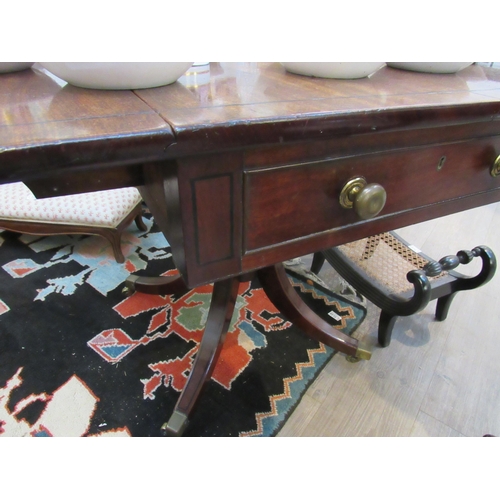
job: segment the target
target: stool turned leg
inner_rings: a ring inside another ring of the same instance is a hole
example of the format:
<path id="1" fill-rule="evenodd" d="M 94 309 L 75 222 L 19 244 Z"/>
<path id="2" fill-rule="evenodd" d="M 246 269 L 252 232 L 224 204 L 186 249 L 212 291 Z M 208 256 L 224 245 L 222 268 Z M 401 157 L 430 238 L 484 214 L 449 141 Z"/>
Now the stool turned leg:
<path id="1" fill-rule="evenodd" d="M 398 317 L 390 314 L 382 310 L 379 318 L 378 337 L 378 341 L 381 347 L 388 347 L 391 341 L 392 331 L 395 323 Z"/>
<path id="2" fill-rule="evenodd" d="M 324 264 L 325 260 L 325 259 L 324 255 L 320 252 L 315 252 L 317 253 L 314 253 L 312 262 L 311 267 L 311 272 L 312 272 L 317 275 L 321 270 Z"/>

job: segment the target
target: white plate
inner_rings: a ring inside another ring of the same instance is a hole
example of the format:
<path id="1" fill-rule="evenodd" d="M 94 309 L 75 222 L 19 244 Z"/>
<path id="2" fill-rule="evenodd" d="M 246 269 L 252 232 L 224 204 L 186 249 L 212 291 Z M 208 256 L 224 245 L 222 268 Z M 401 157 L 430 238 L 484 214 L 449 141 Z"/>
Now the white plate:
<path id="1" fill-rule="evenodd" d="M 29 68 L 35 63 L 31 62 L 0 62 L 0 73 L 4 73 L 13 72 L 24 70 Z"/>
<path id="2" fill-rule="evenodd" d="M 99 89 L 136 89 L 156 87 L 171 84 L 184 74 L 191 66 L 193 62 L 40 62 L 42 66 L 59 78 L 73 85 L 86 88 Z"/>
<path id="3" fill-rule="evenodd" d="M 282 62 L 281 64 L 290 72 L 302 75 L 325 78 L 342 79 L 355 79 L 367 77 L 386 65 L 382 62 Z"/>
<path id="4" fill-rule="evenodd" d="M 391 67 L 418 72 L 433 73 L 455 73 L 473 64 L 472 62 L 388 62 L 387 65 Z"/>

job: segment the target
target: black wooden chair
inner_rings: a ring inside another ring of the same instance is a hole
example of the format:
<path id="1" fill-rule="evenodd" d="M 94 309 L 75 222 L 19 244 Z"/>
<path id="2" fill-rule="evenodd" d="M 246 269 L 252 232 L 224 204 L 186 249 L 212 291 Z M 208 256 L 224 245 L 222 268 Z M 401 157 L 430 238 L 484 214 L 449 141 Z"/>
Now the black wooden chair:
<path id="1" fill-rule="evenodd" d="M 310 270 L 318 274 L 326 260 L 344 279 L 362 295 L 381 309 L 378 331 L 378 343 L 383 347 L 390 345 L 392 330 L 398 316 L 409 316 L 423 309 L 432 300 L 437 299 L 435 318 L 440 322 L 446 319 L 453 297 L 460 291 L 474 289 L 490 281 L 496 270 L 496 259 L 492 250 L 485 246 L 478 246 L 469 251 L 460 251 L 456 255 L 444 257 L 437 262 L 417 250 L 393 232 L 388 232 L 315 253 Z M 480 257 L 482 261 L 482 269 L 476 276 L 470 277 L 459 273 L 453 270 L 461 264 L 466 264 L 476 257 Z"/>

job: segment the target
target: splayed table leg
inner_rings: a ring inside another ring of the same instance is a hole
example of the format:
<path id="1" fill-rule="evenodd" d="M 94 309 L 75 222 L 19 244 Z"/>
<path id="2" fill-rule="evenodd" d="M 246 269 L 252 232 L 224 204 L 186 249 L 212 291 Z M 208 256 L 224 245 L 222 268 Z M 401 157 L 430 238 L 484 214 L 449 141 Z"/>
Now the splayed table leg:
<path id="1" fill-rule="evenodd" d="M 310 337 L 345 354 L 354 360 L 365 359 L 370 359 L 371 353 L 366 347 L 361 345 L 357 340 L 337 330 L 314 313 L 301 299 L 292 286 L 282 263 L 258 270 L 258 276 L 265 292 L 269 298 L 281 313 L 285 315 L 287 319 L 303 330 Z"/>
<path id="2" fill-rule="evenodd" d="M 226 279 L 215 283 L 206 325 L 202 340 L 187 382 L 179 398 L 169 421 L 161 427 L 166 436 L 181 436 L 188 423 L 189 416 L 193 409 L 205 384 L 210 378 L 217 361 L 233 315 L 240 280 L 236 277 Z"/>

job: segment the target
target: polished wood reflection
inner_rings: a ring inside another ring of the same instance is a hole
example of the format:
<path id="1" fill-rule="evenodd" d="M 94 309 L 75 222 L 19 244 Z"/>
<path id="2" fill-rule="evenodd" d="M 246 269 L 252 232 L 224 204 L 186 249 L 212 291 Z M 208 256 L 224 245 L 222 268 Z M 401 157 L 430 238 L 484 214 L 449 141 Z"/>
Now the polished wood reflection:
<path id="1" fill-rule="evenodd" d="M 474 105 L 469 112 L 479 117 L 485 114 L 491 117 L 500 112 L 495 96 L 487 93 L 500 90 L 499 71 L 472 65 L 456 75 L 421 74 L 385 67 L 369 78 L 354 80 L 341 80 L 313 78 L 288 73 L 280 63 L 211 63 L 211 79 L 206 84 L 188 88 L 178 82 L 172 86 L 136 91 L 138 95 L 171 124 L 175 130 L 179 150 L 184 138 L 189 141 L 191 149 L 205 150 L 230 143 L 236 145 L 280 143 L 300 140 L 323 139 L 336 135 L 357 134 L 411 126 L 426 127 L 444 120 L 453 121 L 450 107 Z"/>
<path id="2" fill-rule="evenodd" d="M 14 181 L 31 176 L 43 177 L 47 175 L 45 169 L 58 170 L 72 170 L 76 167 L 115 162 L 124 164 L 161 156 L 166 148 L 173 142 L 173 133 L 169 125 L 146 104 L 130 91 L 103 91 L 77 88 L 53 77 L 36 65 L 32 69 L 13 73 L 0 74 L 0 178 L 0 182 Z"/>
<path id="3" fill-rule="evenodd" d="M 439 75 L 421 74 L 385 67 L 369 78 L 354 80 L 335 80 L 306 77 L 289 73 L 278 63 L 211 63 L 208 83 L 192 86 L 182 78 L 174 84 L 153 89 L 129 91 L 88 90 L 74 87 L 58 80 L 36 65 L 30 70 L 0 75 L 0 118 L 1 146 L 5 162 L 0 161 L 0 179 L 19 180 L 15 171 L 6 174 L 4 166 L 8 161 L 10 168 L 23 167 L 36 159 L 37 164 L 74 166 L 100 162 L 148 160 L 238 146 L 284 144 L 300 141 L 320 140 L 394 130 L 469 123 L 490 122 L 500 115 L 500 70 L 473 65 L 455 75 Z M 79 141 L 110 139 L 105 156 L 101 147 L 88 150 L 82 159 L 82 149 L 75 148 Z M 42 145 L 47 146 L 43 155 L 32 152 Z"/>

